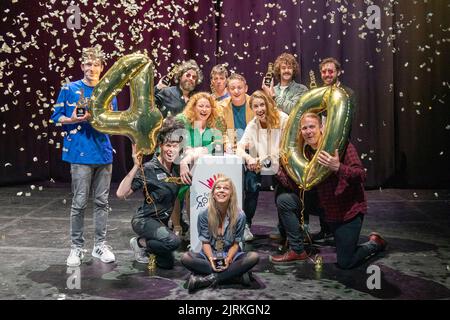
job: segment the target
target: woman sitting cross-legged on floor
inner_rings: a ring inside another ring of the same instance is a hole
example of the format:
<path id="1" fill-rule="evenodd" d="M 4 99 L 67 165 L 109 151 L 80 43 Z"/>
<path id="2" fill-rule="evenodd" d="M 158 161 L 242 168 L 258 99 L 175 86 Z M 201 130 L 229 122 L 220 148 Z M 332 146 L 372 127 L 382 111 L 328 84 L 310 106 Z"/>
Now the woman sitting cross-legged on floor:
<path id="1" fill-rule="evenodd" d="M 242 252 L 239 244 L 243 239 L 246 217 L 243 211 L 238 208 L 237 201 L 236 189 L 230 178 L 221 175 L 215 182 L 210 193 L 209 200 L 208 209 L 199 214 L 197 223 L 199 238 L 202 243 L 202 249 L 200 253 L 186 252 L 181 259 L 182 264 L 193 273 L 190 277 L 188 283 L 188 288 L 190 293 L 198 289 L 214 286 L 240 277 L 244 284 L 248 281 L 248 271 L 258 263 L 259 258 L 256 252 Z"/>

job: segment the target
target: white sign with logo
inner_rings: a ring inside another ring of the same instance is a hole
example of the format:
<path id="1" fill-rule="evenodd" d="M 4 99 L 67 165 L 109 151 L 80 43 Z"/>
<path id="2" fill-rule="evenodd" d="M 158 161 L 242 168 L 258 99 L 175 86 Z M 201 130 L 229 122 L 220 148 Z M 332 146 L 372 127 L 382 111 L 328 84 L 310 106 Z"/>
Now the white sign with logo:
<path id="1" fill-rule="evenodd" d="M 208 208 L 208 198 L 214 183 L 220 175 L 224 175 L 230 178 L 235 185 L 237 193 L 238 205 L 242 209 L 243 187 L 243 160 L 240 156 L 226 154 L 223 156 L 218 156 L 206 155 L 198 158 L 192 170 L 193 174 L 192 185 L 190 189 L 190 236 L 191 250 L 194 252 L 201 252 L 201 243 L 198 238 L 197 220 L 199 213 Z"/>

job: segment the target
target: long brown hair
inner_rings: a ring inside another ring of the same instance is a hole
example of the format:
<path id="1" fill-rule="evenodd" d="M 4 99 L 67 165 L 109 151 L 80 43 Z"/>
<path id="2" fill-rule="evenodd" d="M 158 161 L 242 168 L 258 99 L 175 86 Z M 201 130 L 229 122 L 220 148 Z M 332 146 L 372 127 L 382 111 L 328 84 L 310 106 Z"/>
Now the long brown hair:
<path id="1" fill-rule="evenodd" d="M 216 202 L 214 198 L 214 193 L 215 189 L 219 183 L 228 183 L 231 188 L 231 195 L 228 203 L 227 214 L 230 220 L 229 225 L 229 232 L 233 232 L 236 227 L 238 216 L 238 212 L 237 195 L 235 186 L 231 179 L 223 175 L 221 175 L 214 183 L 211 192 L 209 196 L 208 211 L 208 225 L 210 233 L 216 238 L 218 235 L 218 231 L 220 223 L 219 211 L 218 213 Z"/>
<path id="2" fill-rule="evenodd" d="M 280 128 L 280 116 L 274 100 L 270 97 L 266 95 L 263 91 L 259 90 L 256 90 L 251 96 L 249 102 L 252 109 L 254 108 L 252 107 L 254 99 L 258 98 L 263 100 L 266 106 L 266 108 L 267 128 L 270 129 Z"/>

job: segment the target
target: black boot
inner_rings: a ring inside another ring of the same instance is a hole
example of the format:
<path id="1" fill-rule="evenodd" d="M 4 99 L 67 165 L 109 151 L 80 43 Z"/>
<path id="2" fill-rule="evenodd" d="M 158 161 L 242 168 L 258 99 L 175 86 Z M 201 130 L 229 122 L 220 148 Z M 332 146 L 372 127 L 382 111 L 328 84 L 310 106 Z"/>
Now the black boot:
<path id="1" fill-rule="evenodd" d="M 205 276 L 196 276 L 192 274 L 189 279 L 188 284 L 188 293 L 192 293 L 199 289 L 203 288 L 212 287 L 216 285 L 217 283 L 217 278 L 216 274 L 212 273 L 212 274 Z"/>

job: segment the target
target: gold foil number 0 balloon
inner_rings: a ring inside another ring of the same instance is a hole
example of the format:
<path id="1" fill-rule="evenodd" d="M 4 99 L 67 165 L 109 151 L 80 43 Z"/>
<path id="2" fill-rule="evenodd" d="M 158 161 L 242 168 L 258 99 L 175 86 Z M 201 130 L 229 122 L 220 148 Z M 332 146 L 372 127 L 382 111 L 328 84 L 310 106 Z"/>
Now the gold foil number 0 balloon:
<path id="1" fill-rule="evenodd" d="M 130 138 L 137 146 L 137 150 L 145 154 L 152 154 L 156 145 L 156 136 L 162 124 L 162 115 L 155 105 L 154 100 L 154 80 L 152 63 L 146 55 L 140 54 L 130 54 L 119 59 L 105 74 L 94 89 L 89 104 L 89 109 L 92 115 L 90 122 L 93 127 L 97 130 L 104 133 L 116 135 L 124 135 Z M 109 107 L 113 99 L 122 89 L 128 83 L 130 83 L 130 93 L 131 99 L 129 108 L 124 111 L 112 111 Z"/>
<path id="2" fill-rule="evenodd" d="M 281 163 L 289 175 L 297 184 L 302 190 L 309 190 L 327 178 L 332 171 L 318 163 L 318 155 L 322 149 L 332 155 L 338 148 L 340 156 L 345 148 L 347 143 L 352 121 L 353 102 L 344 89 L 334 86 L 329 87 L 323 87 L 311 90 L 302 96 L 297 104 L 290 114 L 282 140 L 281 145 Z M 307 159 L 304 153 L 304 140 L 301 134 L 301 127 L 300 122 L 302 115 L 309 112 L 318 113 L 327 110 L 327 118 L 322 139 L 319 144 L 318 149 L 311 161 Z"/>

